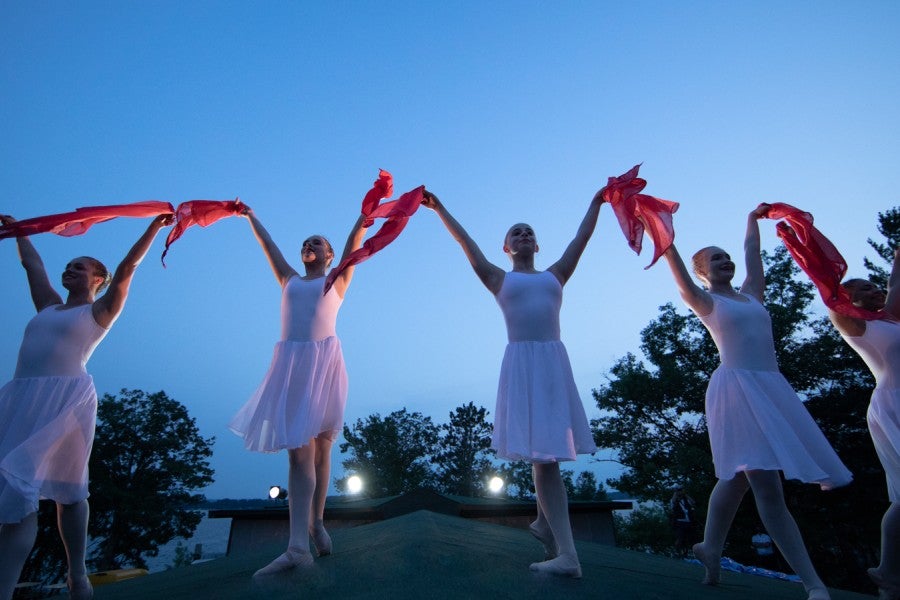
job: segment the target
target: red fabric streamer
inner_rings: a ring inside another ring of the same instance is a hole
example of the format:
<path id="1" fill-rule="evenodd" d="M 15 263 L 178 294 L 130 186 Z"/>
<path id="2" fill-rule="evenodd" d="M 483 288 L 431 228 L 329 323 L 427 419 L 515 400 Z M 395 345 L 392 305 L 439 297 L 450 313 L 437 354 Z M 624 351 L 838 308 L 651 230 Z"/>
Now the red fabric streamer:
<path id="1" fill-rule="evenodd" d="M 170 203 L 161 201 L 145 201 L 122 205 L 100 206 L 78 208 L 71 212 L 32 218 L 7 224 L 0 227 L 0 239 L 28 236 L 34 234 L 49 232 L 68 237 L 84 234 L 94 224 L 110 220 L 119 217 L 154 217 L 161 214 L 174 213 L 175 209 Z"/>
<path id="2" fill-rule="evenodd" d="M 847 264 L 836 248 L 813 224 L 813 216 L 809 213 L 785 203 L 772 203 L 764 212 L 763 217 L 779 221 L 776 225 L 776 233 L 798 265 L 809 277 L 818 290 L 826 306 L 838 313 L 849 317 L 870 320 L 883 319 L 884 313 L 866 310 L 853 305 L 849 291 L 840 284 L 847 271 Z"/>
<path id="3" fill-rule="evenodd" d="M 365 196 L 362 203 L 362 214 L 366 216 L 363 226 L 367 228 L 371 226 L 374 222 L 374 218 L 372 214 L 378 207 L 381 200 L 385 198 L 390 198 L 393 194 L 393 184 L 392 175 L 383 169 L 379 169 L 379 175 L 373 186 Z"/>
<path id="4" fill-rule="evenodd" d="M 637 177 L 640 163 L 621 176 L 608 178 L 608 183 L 602 199 L 610 203 L 629 245 L 637 254 L 641 253 L 643 236 L 645 229 L 654 244 L 654 253 L 651 263 L 644 269 L 649 269 L 674 242 L 674 231 L 672 217 L 679 207 L 679 203 L 670 201 L 639 193 L 647 184 L 646 180 Z"/>
<path id="5" fill-rule="evenodd" d="M 179 204 L 175 212 L 175 223 L 168 235 L 165 244 L 165 248 L 161 257 L 161 262 L 165 268 L 165 257 L 172 243 L 179 239 L 190 226 L 197 225 L 206 227 L 224 218 L 241 214 L 245 205 L 237 198 L 232 201 L 198 200 L 187 201 Z"/>
<path id="6" fill-rule="evenodd" d="M 347 268 L 363 262 L 388 245 L 397 238 L 405 227 L 409 219 L 416 211 L 423 201 L 424 186 L 420 186 L 404 194 L 396 200 L 384 203 L 377 206 L 371 202 L 371 197 L 378 190 L 385 190 L 392 193 L 392 181 L 390 173 L 380 170 L 379 178 L 372 189 L 367 193 L 363 203 L 363 213 L 366 217 L 363 226 L 373 223 L 375 218 L 385 218 L 386 221 L 375 235 L 365 241 L 361 247 L 342 260 L 340 264 L 329 273 L 326 279 L 323 293 L 327 293 L 338 276 Z"/>

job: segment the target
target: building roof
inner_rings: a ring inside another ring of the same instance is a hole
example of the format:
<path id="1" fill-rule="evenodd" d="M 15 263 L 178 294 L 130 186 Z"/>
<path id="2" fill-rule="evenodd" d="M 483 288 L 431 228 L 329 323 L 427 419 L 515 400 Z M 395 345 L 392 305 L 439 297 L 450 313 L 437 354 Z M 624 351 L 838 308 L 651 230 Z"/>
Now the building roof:
<path id="1" fill-rule="evenodd" d="M 584 577 L 578 580 L 542 576 L 529 572 L 528 563 L 542 559 L 542 546 L 526 531 L 423 510 L 386 520 L 333 531 L 334 554 L 317 560 L 312 568 L 254 581 L 252 574 L 285 550 L 279 546 L 243 556 L 227 557 L 96 588 L 95 600 L 176 600 L 192 598 L 223 600 L 321 598 L 455 599 L 460 598 L 583 598 L 619 600 L 738 600 L 761 598 L 768 600 L 797 600 L 805 597 L 801 585 L 744 574 L 724 573 L 723 583 L 715 588 L 701 585 L 702 568 L 696 564 L 585 542 L 576 542 Z M 832 591 L 832 600 L 864 600 L 872 597 L 851 592 Z"/>

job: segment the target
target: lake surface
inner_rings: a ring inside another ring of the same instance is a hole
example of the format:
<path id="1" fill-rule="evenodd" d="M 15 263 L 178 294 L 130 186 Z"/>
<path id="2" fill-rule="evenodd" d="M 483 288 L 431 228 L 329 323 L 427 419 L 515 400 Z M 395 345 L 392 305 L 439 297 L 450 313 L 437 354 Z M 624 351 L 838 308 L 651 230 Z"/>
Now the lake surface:
<path id="1" fill-rule="evenodd" d="M 187 548 L 188 552 L 193 552 L 197 544 L 202 544 L 202 558 L 214 558 L 224 556 L 227 549 L 231 520 L 227 518 L 209 518 L 206 511 L 202 511 L 203 517 L 197 527 L 193 536 L 188 541 L 178 537 L 164 546 L 160 546 L 158 557 L 146 557 L 149 572 L 158 572 L 172 567 L 176 557 L 176 549 L 179 543 Z"/>

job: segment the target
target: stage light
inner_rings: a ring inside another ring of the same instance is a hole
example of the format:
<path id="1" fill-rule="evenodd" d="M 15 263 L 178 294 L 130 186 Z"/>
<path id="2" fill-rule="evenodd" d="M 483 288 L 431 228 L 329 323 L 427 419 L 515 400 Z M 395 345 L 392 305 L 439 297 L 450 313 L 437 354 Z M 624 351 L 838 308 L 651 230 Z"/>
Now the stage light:
<path id="1" fill-rule="evenodd" d="M 362 490 L 363 484 L 362 480 L 358 475 L 353 475 L 348 478 L 346 483 L 348 492 L 352 494 L 358 493 Z"/>
<path id="2" fill-rule="evenodd" d="M 494 476 L 489 480 L 488 487 L 490 492 L 494 494 L 501 492 L 505 484 L 504 480 L 498 476 Z"/>
<path id="3" fill-rule="evenodd" d="M 281 487 L 277 485 L 274 485 L 269 488 L 268 497 L 273 500 L 282 500 L 287 498 L 288 493 L 287 489 Z"/>

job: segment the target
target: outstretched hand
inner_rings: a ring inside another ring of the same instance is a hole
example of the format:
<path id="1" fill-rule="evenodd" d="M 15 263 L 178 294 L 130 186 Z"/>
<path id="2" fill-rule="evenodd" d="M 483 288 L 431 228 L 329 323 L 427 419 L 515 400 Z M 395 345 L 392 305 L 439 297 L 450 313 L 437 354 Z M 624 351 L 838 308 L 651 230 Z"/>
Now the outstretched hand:
<path id="1" fill-rule="evenodd" d="M 772 205 L 768 203 L 760 203 L 752 212 L 751 210 L 750 216 L 758 220 L 764 218 L 767 212 Z"/>
<path id="2" fill-rule="evenodd" d="M 605 186 L 599 190 L 593 197 L 592 202 L 598 202 L 602 204 L 606 201 L 603 197 L 608 186 Z"/>
<path id="3" fill-rule="evenodd" d="M 154 219 L 154 223 L 159 225 L 160 227 L 172 225 L 175 221 L 175 217 L 174 213 L 166 213 L 158 215 Z"/>
<path id="4" fill-rule="evenodd" d="M 7 225 L 16 222 L 15 218 L 9 215 L 0 215 L 0 224 L 5 225 Z"/>
<path id="5" fill-rule="evenodd" d="M 436 195 L 427 190 L 423 190 L 423 196 L 422 205 L 432 210 L 436 210 L 440 202 Z"/>

